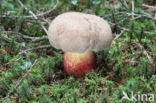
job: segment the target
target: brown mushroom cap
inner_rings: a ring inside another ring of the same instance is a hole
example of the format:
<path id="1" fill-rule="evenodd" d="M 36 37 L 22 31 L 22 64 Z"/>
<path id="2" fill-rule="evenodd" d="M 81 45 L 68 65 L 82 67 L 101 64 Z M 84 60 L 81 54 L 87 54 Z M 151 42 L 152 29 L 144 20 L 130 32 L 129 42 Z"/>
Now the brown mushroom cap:
<path id="1" fill-rule="evenodd" d="M 86 51 L 86 50 L 97 51 L 102 50 L 110 46 L 112 39 L 112 34 L 111 29 L 107 22 L 101 18 L 97 16 L 89 14 L 87 14 L 76 12 L 66 12 L 68 13 L 64 13 L 58 16 L 51 22 L 48 32 L 48 36 L 49 40 L 52 45 L 53 46 L 58 49 L 62 49 L 64 51 L 69 52 L 82 53 Z"/>

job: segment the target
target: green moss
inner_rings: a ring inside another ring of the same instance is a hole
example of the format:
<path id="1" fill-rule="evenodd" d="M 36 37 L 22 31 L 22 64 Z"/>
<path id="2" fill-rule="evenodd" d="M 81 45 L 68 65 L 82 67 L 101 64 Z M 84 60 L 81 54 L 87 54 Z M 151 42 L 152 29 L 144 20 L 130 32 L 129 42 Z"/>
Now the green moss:
<path id="1" fill-rule="evenodd" d="M 43 45 L 49 45 L 49 41 L 45 40 L 40 42 L 34 42 L 28 39 L 23 39 L 14 34 L 5 34 L 1 31 L 16 31 L 28 36 L 35 37 L 41 37 L 46 35 L 42 28 L 40 23 L 32 18 L 25 18 L 25 15 L 30 15 L 28 11 L 23 8 L 16 2 L 1 0 L 4 2 L 0 10 L 0 15 L 8 15 L 9 17 L 0 19 L 0 49 L 6 52 L 0 55 L 0 103 L 9 92 L 11 97 L 2 102 L 5 103 L 9 103 L 13 102 L 18 103 L 66 103 L 119 103 L 125 102 L 126 103 L 132 103 L 132 101 L 122 100 L 124 90 L 130 97 L 132 91 L 141 94 L 147 93 L 156 94 L 156 79 L 155 75 L 152 71 L 153 67 L 146 56 L 138 46 L 132 41 L 137 40 L 152 58 L 154 63 L 156 62 L 156 46 L 156 23 L 147 17 L 142 16 L 134 19 L 126 14 L 127 13 L 131 14 L 131 1 L 126 8 L 124 0 L 120 0 L 121 4 L 118 9 L 111 8 L 111 4 L 115 1 L 111 0 L 89 0 L 83 3 L 78 0 L 76 4 L 73 4 L 74 1 L 70 0 L 60 0 L 57 8 L 51 13 L 43 17 L 48 20 L 51 19 L 51 20 L 59 14 L 69 11 L 76 11 L 99 15 L 109 22 L 112 28 L 113 34 L 119 34 L 123 31 L 121 27 L 128 29 L 123 32 L 120 37 L 113 41 L 111 47 L 102 51 L 96 52 L 97 69 L 88 74 L 84 77 L 79 78 L 75 78 L 72 76 L 67 76 L 63 69 L 63 52 L 54 48 L 46 49 L 31 50 L 21 55 L 20 56 L 19 52 L 29 48 L 34 48 Z M 56 4 L 55 0 L 36 1 L 28 0 L 23 2 L 28 8 L 28 10 L 32 10 L 37 15 L 38 11 L 45 12 L 52 8 Z M 151 14 L 141 6 L 144 1 L 142 0 L 135 0 L 135 13 L 141 15 L 143 12 Z M 28 75 L 18 87 L 14 88 L 15 86 L 28 71 L 33 63 L 38 57 L 38 60 Z M 45 25 L 47 29 L 50 24 L 47 23 Z M 119 12 L 126 12 L 122 14 L 116 15 Z M 21 16 L 18 20 L 15 16 Z M 116 23 L 115 27 L 110 23 Z M 4 39 L 3 36 L 7 37 L 9 40 Z"/>

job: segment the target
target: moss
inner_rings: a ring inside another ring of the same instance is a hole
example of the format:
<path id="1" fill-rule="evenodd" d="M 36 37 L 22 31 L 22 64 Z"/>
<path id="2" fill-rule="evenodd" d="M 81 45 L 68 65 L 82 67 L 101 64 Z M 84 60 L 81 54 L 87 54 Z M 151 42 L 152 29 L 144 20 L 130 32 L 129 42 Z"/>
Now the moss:
<path id="1" fill-rule="evenodd" d="M 1 0 L 5 2 L 0 9 L 0 15 L 6 15 L 11 16 L 4 18 L 0 19 L 0 50 L 5 52 L 4 54 L 0 54 L 0 103 L 9 92 L 11 97 L 2 102 L 9 103 L 13 102 L 18 103 L 65 103 L 121 103 L 123 102 L 128 103 L 132 103 L 132 101 L 125 100 L 123 101 L 121 100 L 123 96 L 123 90 L 130 96 L 132 91 L 136 93 L 144 94 L 147 93 L 156 94 L 156 79 L 155 75 L 152 71 L 153 67 L 146 56 L 138 46 L 133 42 L 134 40 L 138 41 L 152 58 L 155 64 L 156 60 L 156 47 L 155 49 L 156 41 L 156 23 L 151 19 L 147 17 L 143 16 L 133 19 L 129 16 L 125 14 L 127 13 L 131 14 L 131 8 L 126 8 L 123 2 L 125 0 L 120 0 L 121 4 L 118 9 L 110 8 L 110 5 L 115 1 L 111 0 L 90 0 L 84 2 L 78 1 L 76 5 L 72 3 L 68 0 L 60 0 L 57 8 L 51 13 L 45 16 L 46 19 L 52 19 L 59 14 L 68 11 L 76 11 L 95 14 L 100 16 L 107 20 L 112 27 L 113 34 L 119 34 L 123 31 L 120 27 L 127 28 L 120 37 L 113 41 L 111 47 L 107 49 L 102 51 L 96 52 L 97 69 L 88 74 L 84 77 L 79 78 L 75 78 L 71 76 L 67 76 L 63 69 L 63 55 L 62 51 L 54 48 L 42 49 L 27 52 L 21 55 L 18 53 L 21 51 L 30 48 L 34 48 L 38 46 L 45 45 L 49 45 L 48 39 L 40 42 L 34 42 L 28 39 L 24 39 L 19 37 L 15 34 L 5 34 L 1 32 L 5 30 L 17 31 L 25 35 L 33 37 L 41 37 L 46 35 L 42 29 L 40 23 L 32 18 L 25 18 L 24 16 L 29 14 L 27 10 L 21 9 L 20 5 L 16 2 Z M 56 4 L 55 0 L 36 1 L 28 0 L 23 2 L 28 8 L 28 10 L 32 10 L 36 15 L 39 11 L 41 12 L 45 12 L 50 9 Z M 150 14 L 150 12 L 141 7 L 141 3 L 146 3 L 142 0 L 135 0 L 135 13 L 142 15 L 143 12 Z M 38 60 L 28 75 L 18 87 L 14 88 L 21 78 L 29 71 L 30 67 L 37 58 Z M 119 12 L 126 12 L 119 15 L 115 14 Z M 17 15 L 24 17 L 16 18 Z M 4 39 L 4 37 L 10 38 L 8 40 Z M 131 3 L 128 3 L 128 6 L 131 7 Z M 112 25 L 112 23 L 116 23 L 116 26 Z M 47 29 L 49 24 L 46 24 Z"/>

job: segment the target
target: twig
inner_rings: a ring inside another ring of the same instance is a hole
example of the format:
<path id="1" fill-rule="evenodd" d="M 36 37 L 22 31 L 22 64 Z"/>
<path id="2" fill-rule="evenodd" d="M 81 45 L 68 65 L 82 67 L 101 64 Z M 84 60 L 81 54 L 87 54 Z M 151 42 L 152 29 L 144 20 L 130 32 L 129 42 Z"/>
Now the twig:
<path id="1" fill-rule="evenodd" d="M 10 42 L 12 40 L 10 38 L 3 36 L 1 36 L 1 39 L 5 40 L 6 42 Z"/>
<path id="2" fill-rule="evenodd" d="M 29 12 L 34 18 L 34 19 L 38 20 L 38 18 L 30 9 Z M 40 22 L 41 24 L 41 26 L 47 35 L 48 35 L 48 32 L 44 25 Z M 28 8 L 24 6 L 24 4 L 19 0 L 18 1 L 18 3 L 22 6 L 20 7 L 24 7 L 27 11 L 28 9 Z"/>
<path id="3" fill-rule="evenodd" d="M 127 32 L 132 31 L 130 29 L 122 27 L 118 25 L 117 26 L 117 28 L 122 29 L 120 30 L 129 31 Z M 150 33 L 155 34 L 153 32 L 145 31 L 144 32 L 145 34 L 149 34 Z M 114 23 L 109 22 L 111 24 L 113 25 L 111 26 L 117 25 Z M 134 32 L 135 32 L 135 31 L 134 30 Z"/>
<path id="4" fill-rule="evenodd" d="M 35 15 L 38 17 L 45 16 L 49 14 L 55 10 L 58 6 L 59 2 L 59 0 L 56 0 L 56 3 L 53 8 L 45 12 L 43 12 Z M 32 18 L 33 17 L 32 13 L 31 15 L 25 16 L 14 16 L 16 18 L 24 17 L 25 18 Z M 0 15 L 0 18 L 12 17 L 13 16 L 6 15 Z M 21 2 L 21 1 L 20 0 L 20 2 Z M 21 5 L 21 4 L 20 3 L 20 5 Z M 22 7 L 23 7 L 23 6 L 22 5 Z"/>
<path id="5" fill-rule="evenodd" d="M 3 98 L 3 103 L 6 99 L 10 98 L 10 94 L 17 88 L 21 85 L 23 81 L 28 75 L 32 70 L 34 66 L 38 60 L 37 58 L 32 65 L 31 65 L 29 70 L 26 72 L 22 78 L 23 79 L 18 80 L 20 81 L 16 83 L 15 86 L 11 91 L 11 93 L 10 91 L 4 99 Z"/>
<path id="6" fill-rule="evenodd" d="M 152 69 L 153 73 L 155 73 L 156 71 L 156 66 L 153 59 L 152 58 L 144 48 L 140 43 L 135 40 L 133 41 L 136 45 L 137 43 L 137 46 L 141 49 L 143 53 L 147 58 L 149 62 L 153 67 L 155 69 Z"/>
<path id="7" fill-rule="evenodd" d="M 43 37 L 39 37 L 31 41 L 35 42 L 39 42 L 44 40 L 48 40 L 48 37 L 47 36 Z"/>
<path id="8" fill-rule="evenodd" d="M 4 64 L 6 66 L 10 64 L 12 64 L 19 61 L 22 57 L 19 57 L 13 61 L 10 61 Z"/>
<path id="9" fill-rule="evenodd" d="M 54 11 L 57 7 L 59 3 L 59 0 L 56 0 L 56 5 L 51 9 L 47 11 L 36 15 L 37 17 L 42 16 L 47 16 L 45 15 L 49 14 Z"/>
<path id="10" fill-rule="evenodd" d="M 151 19 L 152 20 L 156 20 L 156 18 L 155 18 L 151 15 L 147 13 L 142 13 L 138 14 L 134 12 L 133 16 L 139 17 L 137 16 L 141 17 L 139 16 L 144 17 Z M 128 12 L 115 12 L 117 13 L 112 14 L 116 16 L 117 15 L 121 15 L 132 16 L 132 13 Z M 99 15 L 102 17 L 109 17 L 113 15 L 111 14 L 105 14 L 107 15 L 102 16 L 104 15 Z"/>
<path id="11" fill-rule="evenodd" d="M 141 62 L 133 60 L 126 60 L 121 62 L 126 63 L 127 63 L 133 66 Z"/>
<path id="12" fill-rule="evenodd" d="M 134 0 L 132 0 L 132 13 L 131 16 L 132 14 L 132 19 L 134 19 Z"/>
<path id="13" fill-rule="evenodd" d="M 113 39 L 112 44 L 114 44 L 116 39 L 117 39 L 126 31 L 123 30 L 119 33 L 121 34 L 115 34 L 115 38 Z"/>
<path id="14" fill-rule="evenodd" d="M 11 42 L 12 40 L 6 36 L 3 36 L 2 34 L 1 38 L 7 42 Z M 17 44 L 17 42 L 15 41 L 13 42 Z"/>
<path id="15" fill-rule="evenodd" d="M 126 1 L 126 0 L 121 1 L 121 0 L 120 1 L 120 2 L 123 6 L 124 7 L 127 9 L 129 9 L 128 5 Z"/>
<path id="16" fill-rule="evenodd" d="M 13 18 L 22 18 L 20 17 L 28 18 L 32 18 L 32 16 L 16 16 L 4 15 L 0 15 L 0 18 L 10 18 L 8 17 Z"/>
<path id="17" fill-rule="evenodd" d="M 23 34 L 19 32 L 11 31 L 2 31 L 3 33 L 10 34 L 15 34 L 21 37 L 21 38 L 33 40 L 37 38 L 38 37 L 31 37 Z"/>
<path id="18" fill-rule="evenodd" d="M 136 13 L 134 11 L 133 16 L 136 16 L 137 19 L 139 17 L 140 18 L 140 17 L 145 17 L 149 19 L 152 19 L 152 20 L 156 21 L 156 18 L 154 18 L 153 16 L 147 13 L 140 13 L 140 14 Z M 116 16 L 116 15 L 127 15 L 127 16 L 132 16 L 132 13 L 129 12 L 117 12 L 113 14 Z M 33 16 L 14 16 L 16 18 L 24 17 L 24 18 L 32 18 Z M 105 17 L 109 17 L 112 16 L 112 14 L 99 15 L 100 17 L 104 17 L 105 18 Z M 12 16 L 8 16 L 8 15 L 1 15 L 0 18 L 12 17 Z M 41 14 L 36 15 L 36 17 L 42 16 Z M 47 14 L 47 13 L 44 13 L 44 14 Z M 45 16 L 43 15 L 43 16 Z"/>
<path id="19" fill-rule="evenodd" d="M 23 51 L 19 52 L 19 54 L 23 54 L 29 51 L 32 51 L 40 49 L 45 49 L 53 47 L 50 45 L 42 45 L 44 46 L 39 46 L 35 48 L 30 48 Z"/>
<path id="20" fill-rule="evenodd" d="M 135 63 L 139 63 L 139 61 L 129 60 L 125 60 L 127 61 L 122 61 L 125 62 Z"/>
<path id="21" fill-rule="evenodd" d="M 115 35 L 117 36 L 113 39 L 115 40 L 119 38 L 125 31 L 126 30 L 123 30 L 119 33 L 121 34 Z"/>
<path id="22" fill-rule="evenodd" d="M 154 6 L 149 5 L 145 4 L 142 4 L 142 6 L 150 9 L 156 10 L 156 7 Z"/>
<path id="23" fill-rule="evenodd" d="M 15 34 L 22 38 L 32 40 L 34 42 L 38 42 L 43 40 L 47 40 L 48 39 L 47 36 L 41 37 L 33 37 L 25 35 L 19 32 L 11 31 L 2 31 L 2 33 L 11 34 Z"/>

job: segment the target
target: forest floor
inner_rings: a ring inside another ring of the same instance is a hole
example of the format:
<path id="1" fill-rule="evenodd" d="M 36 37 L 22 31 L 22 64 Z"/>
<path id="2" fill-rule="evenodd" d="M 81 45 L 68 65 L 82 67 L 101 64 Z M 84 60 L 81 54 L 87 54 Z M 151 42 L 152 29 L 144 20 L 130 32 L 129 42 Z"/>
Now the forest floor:
<path id="1" fill-rule="evenodd" d="M 152 103 L 156 103 L 156 4 L 155 0 L 88 0 L 39 0 L 1 0 L 0 4 L 0 102 L 5 103 L 132 103 L 137 102 Z M 47 30 L 51 21 L 58 15 L 68 11 L 77 11 L 91 14 L 95 14 L 107 20 L 112 29 L 113 35 L 113 41 L 111 47 L 105 50 L 96 53 L 97 69 L 88 74 L 84 77 L 79 78 L 75 78 L 72 76 L 67 76 L 63 69 L 63 51 L 52 48 L 47 38 Z M 122 99 L 126 94 L 130 99 Z"/>

